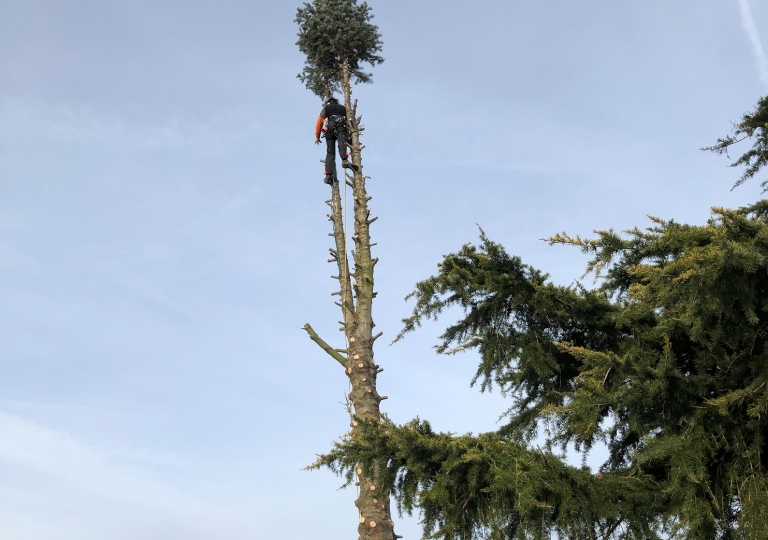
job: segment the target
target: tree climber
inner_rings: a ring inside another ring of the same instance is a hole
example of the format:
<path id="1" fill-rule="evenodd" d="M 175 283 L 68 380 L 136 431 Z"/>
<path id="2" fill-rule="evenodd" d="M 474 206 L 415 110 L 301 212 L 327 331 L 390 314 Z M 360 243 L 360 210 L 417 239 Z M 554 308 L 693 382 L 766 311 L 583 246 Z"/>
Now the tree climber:
<path id="1" fill-rule="evenodd" d="M 327 152 L 325 162 L 325 184 L 332 184 L 336 169 L 335 162 L 335 143 L 338 143 L 338 151 L 342 161 L 342 167 L 357 170 L 357 166 L 348 161 L 349 154 L 347 150 L 347 142 L 349 138 L 346 116 L 346 107 L 340 104 L 335 97 L 331 97 L 326 102 L 317 120 L 315 131 L 316 139 L 314 144 L 320 144 L 321 131 L 325 131 L 325 135 L 327 146 Z M 323 123 L 327 121 L 326 129 L 323 129 Z"/>

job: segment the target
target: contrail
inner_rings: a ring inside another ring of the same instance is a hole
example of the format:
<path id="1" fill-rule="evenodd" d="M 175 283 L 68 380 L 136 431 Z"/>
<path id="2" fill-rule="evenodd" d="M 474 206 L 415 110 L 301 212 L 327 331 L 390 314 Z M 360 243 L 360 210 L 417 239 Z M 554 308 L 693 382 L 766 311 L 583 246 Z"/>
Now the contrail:
<path id="1" fill-rule="evenodd" d="M 739 5 L 743 28 L 747 35 L 751 43 L 759 78 L 763 85 L 768 88 L 768 58 L 762 46 L 752 13 L 749 5 L 748 0 L 739 0 Z"/>

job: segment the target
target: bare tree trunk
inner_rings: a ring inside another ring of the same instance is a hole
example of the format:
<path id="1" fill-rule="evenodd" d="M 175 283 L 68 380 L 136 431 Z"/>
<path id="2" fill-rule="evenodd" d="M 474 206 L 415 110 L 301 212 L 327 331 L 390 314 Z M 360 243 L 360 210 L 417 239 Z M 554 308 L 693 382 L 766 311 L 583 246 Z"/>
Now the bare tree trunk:
<path id="1" fill-rule="evenodd" d="M 350 273 L 348 260 L 339 182 L 333 184 L 331 200 L 326 202 L 333 208 L 329 219 L 333 222 L 336 250 L 331 250 L 333 260 L 338 260 L 340 289 L 338 293 L 344 320 L 343 327 L 348 344 L 345 357 L 318 337 L 309 325 L 304 326 L 311 338 L 344 366 L 351 383 L 349 398 L 354 408 L 355 418 L 380 420 L 380 402 L 387 398 L 378 394 L 376 386 L 377 375 L 381 370 L 374 362 L 373 343 L 381 334 L 373 336 L 372 302 L 374 297 L 374 268 L 379 259 L 372 258 L 369 228 L 376 218 L 371 218 L 366 189 L 361 156 L 360 134 L 363 130 L 356 115 L 357 103 L 352 104 L 350 79 L 348 65 L 342 61 L 342 86 L 347 114 L 351 160 L 356 169 L 352 177 L 354 228 L 353 240 L 356 247 L 351 250 L 355 270 Z M 390 507 L 390 493 L 380 487 L 378 466 L 368 471 L 357 465 L 356 469 L 359 485 L 359 494 L 355 502 L 359 512 L 358 530 L 361 540 L 394 540 L 400 537 L 395 534 Z M 357 421 L 352 421 L 352 438 L 360 430 Z"/>

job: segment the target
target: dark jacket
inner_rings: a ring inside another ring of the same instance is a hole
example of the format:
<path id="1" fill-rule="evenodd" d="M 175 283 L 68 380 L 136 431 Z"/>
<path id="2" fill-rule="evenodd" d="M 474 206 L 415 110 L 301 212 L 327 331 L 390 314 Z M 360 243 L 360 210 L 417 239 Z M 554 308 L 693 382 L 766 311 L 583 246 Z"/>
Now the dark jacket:
<path id="1" fill-rule="evenodd" d="M 316 138 L 319 138 L 321 133 L 323 124 L 325 120 L 337 116 L 346 118 L 346 110 L 345 106 L 338 103 L 331 103 L 324 106 L 321 111 L 316 123 L 316 128 L 315 132 Z"/>

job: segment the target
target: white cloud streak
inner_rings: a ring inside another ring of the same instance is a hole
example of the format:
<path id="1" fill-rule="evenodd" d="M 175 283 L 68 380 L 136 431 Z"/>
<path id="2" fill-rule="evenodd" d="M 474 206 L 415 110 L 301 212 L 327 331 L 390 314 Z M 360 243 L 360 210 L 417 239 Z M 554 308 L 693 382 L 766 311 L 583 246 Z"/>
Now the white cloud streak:
<path id="1" fill-rule="evenodd" d="M 251 110 L 233 110 L 203 121 L 193 117 L 178 117 L 149 122 L 145 121 L 127 120 L 113 113 L 103 112 L 84 106 L 75 106 L 64 104 L 48 104 L 22 99 L 0 99 L 0 143 L 12 144 L 21 141 L 34 141 L 38 144 L 42 141 L 77 144 L 103 143 L 142 148 L 166 148 L 199 147 L 214 149 L 223 149 L 244 142 L 250 142 L 259 137 L 264 128 Z"/>
<path id="2" fill-rule="evenodd" d="M 181 530 L 186 530 L 188 538 L 212 540 L 251 537 L 259 529 L 253 517 L 237 509 L 229 509 L 193 495 L 166 481 L 162 481 L 151 467 L 125 459 L 124 455 L 86 444 L 68 434 L 35 424 L 14 415 L 0 412 L 0 469 L 7 475 L 0 489 L 0 530 L 8 533 L 8 538 L 33 538 L 92 539 L 109 537 L 121 540 L 133 537 L 156 538 L 169 537 Z M 89 530 L 90 534 L 83 535 L 82 530 Z"/>
<path id="3" fill-rule="evenodd" d="M 758 71 L 758 75 L 761 82 L 768 89 L 768 59 L 762 45 L 748 0 L 739 0 L 739 5 L 742 22 L 742 26 L 750 41 L 755 59 L 755 63 Z"/>

